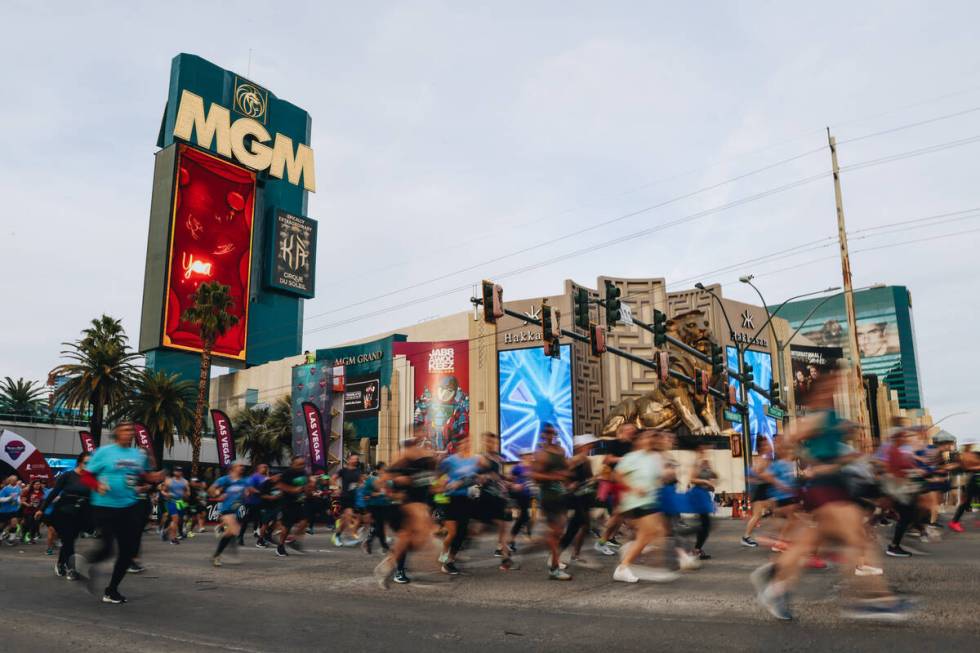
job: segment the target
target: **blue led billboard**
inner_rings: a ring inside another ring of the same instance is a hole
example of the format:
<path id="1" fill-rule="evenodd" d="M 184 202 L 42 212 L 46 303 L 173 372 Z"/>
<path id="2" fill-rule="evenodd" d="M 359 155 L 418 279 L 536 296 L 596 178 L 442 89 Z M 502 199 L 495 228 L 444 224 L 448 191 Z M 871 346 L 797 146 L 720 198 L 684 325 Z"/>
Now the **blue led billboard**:
<path id="1" fill-rule="evenodd" d="M 571 345 L 561 345 L 560 350 L 560 360 L 546 357 L 541 347 L 502 351 L 498 353 L 499 405 L 501 453 L 505 460 L 512 461 L 518 459 L 522 451 L 536 449 L 541 426 L 547 422 L 556 425 L 563 448 L 570 454 L 573 432 L 573 416 L 571 350 Z"/>
<path id="2" fill-rule="evenodd" d="M 757 450 L 756 441 L 760 435 L 767 438 L 771 443 L 777 432 L 776 420 L 766 415 L 766 410 L 769 405 L 769 401 L 755 390 L 750 390 L 748 394 L 751 444 L 753 453 Z M 744 352 L 745 365 L 753 366 L 754 384 L 759 387 L 768 388 L 773 378 L 771 354 L 765 352 L 749 350 Z M 732 369 L 738 369 L 736 348 L 729 345 L 726 349 L 728 367 Z M 740 390 L 740 382 L 731 376 L 730 383 Z M 741 432 L 741 424 L 733 423 L 732 426 L 737 432 Z"/>

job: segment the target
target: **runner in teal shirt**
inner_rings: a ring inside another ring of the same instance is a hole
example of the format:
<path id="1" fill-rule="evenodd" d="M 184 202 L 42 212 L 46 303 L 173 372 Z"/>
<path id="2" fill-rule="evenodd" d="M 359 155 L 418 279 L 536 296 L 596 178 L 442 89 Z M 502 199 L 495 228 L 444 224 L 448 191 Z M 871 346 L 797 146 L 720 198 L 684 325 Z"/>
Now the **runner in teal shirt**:
<path id="1" fill-rule="evenodd" d="M 149 470 L 146 453 L 141 448 L 127 447 L 114 443 L 98 448 L 87 463 L 87 468 L 105 487 L 105 492 L 93 492 L 90 503 L 95 507 L 124 508 L 132 505 L 139 501 L 136 488 L 140 475 Z"/>

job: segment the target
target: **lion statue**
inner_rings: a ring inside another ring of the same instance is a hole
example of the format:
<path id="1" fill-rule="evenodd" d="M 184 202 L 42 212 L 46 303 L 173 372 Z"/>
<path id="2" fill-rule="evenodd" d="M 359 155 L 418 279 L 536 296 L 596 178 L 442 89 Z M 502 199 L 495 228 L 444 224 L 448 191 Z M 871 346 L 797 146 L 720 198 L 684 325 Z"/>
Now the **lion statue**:
<path id="1" fill-rule="evenodd" d="M 641 428 L 653 428 L 673 431 L 683 423 L 692 435 L 718 435 L 722 432 L 717 422 L 714 398 L 710 395 L 697 395 L 692 386 L 671 377 L 665 383 L 658 382 L 657 387 L 637 398 L 625 398 L 613 409 L 602 430 L 603 437 L 613 437 L 621 424 L 632 423 Z M 666 323 L 667 334 L 704 353 L 710 354 L 711 338 L 710 326 L 705 313 L 700 310 L 693 310 L 675 316 Z M 679 349 L 668 344 L 667 348 L 670 359 L 670 368 L 693 378 L 697 371 L 706 370 L 710 373 L 710 365 Z M 710 385 L 714 386 L 718 379 L 712 376 Z"/>

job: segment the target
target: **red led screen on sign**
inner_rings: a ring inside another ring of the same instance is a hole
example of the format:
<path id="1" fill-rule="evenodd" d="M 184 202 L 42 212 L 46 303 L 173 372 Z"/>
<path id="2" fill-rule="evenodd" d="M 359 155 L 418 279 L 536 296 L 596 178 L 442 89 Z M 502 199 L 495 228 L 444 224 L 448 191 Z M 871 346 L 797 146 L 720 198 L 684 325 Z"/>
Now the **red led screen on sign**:
<path id="1" fill-rule="evenodd" d="M 238 317 L 238 322 L 217 340 L 213 352 L 216 356 L 244 360 L 246 355 L 247 320 L 255 191 L 255 175 L 249 171 L 187 146 L 181 146 L 177 162 L 177 180 L 171 229 L 163 342 L 163 346 L 201 352 L 202 343 L 197 326 L 180 318 L 193 303 L 192 295 L 201 283 L 216 281 L 229 287 L 233 305 L 230 311 Z"/>

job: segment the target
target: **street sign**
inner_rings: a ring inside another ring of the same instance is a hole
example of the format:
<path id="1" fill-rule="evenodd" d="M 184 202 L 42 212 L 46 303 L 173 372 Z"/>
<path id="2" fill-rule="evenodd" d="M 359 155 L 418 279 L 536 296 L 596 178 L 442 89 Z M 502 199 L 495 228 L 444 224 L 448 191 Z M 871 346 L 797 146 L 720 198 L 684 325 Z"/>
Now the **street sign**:
<path id="1" fill-rule="evenodd" d="M 724 414 L 724 418 L 730 422 L 737 423 L 742 423 L 742 416 L 737 412 L 725 409 Z"/>
<path id="2" fill-rule="evenodd" d="M 786 411 L 782 407 L 771 405 L 766 408 L 766 415 L 775 419 L 784 419 L 787 415 Z"/>
<path id="3" fill-rule="evenodd" d="M 620 306 L 620 313 L 621 315 L 620 320 L 624 325 L 629 326 L 634 326 L 633 318 L 632 316 L 631 309 L 628 304 L 622 303 Z"/>

